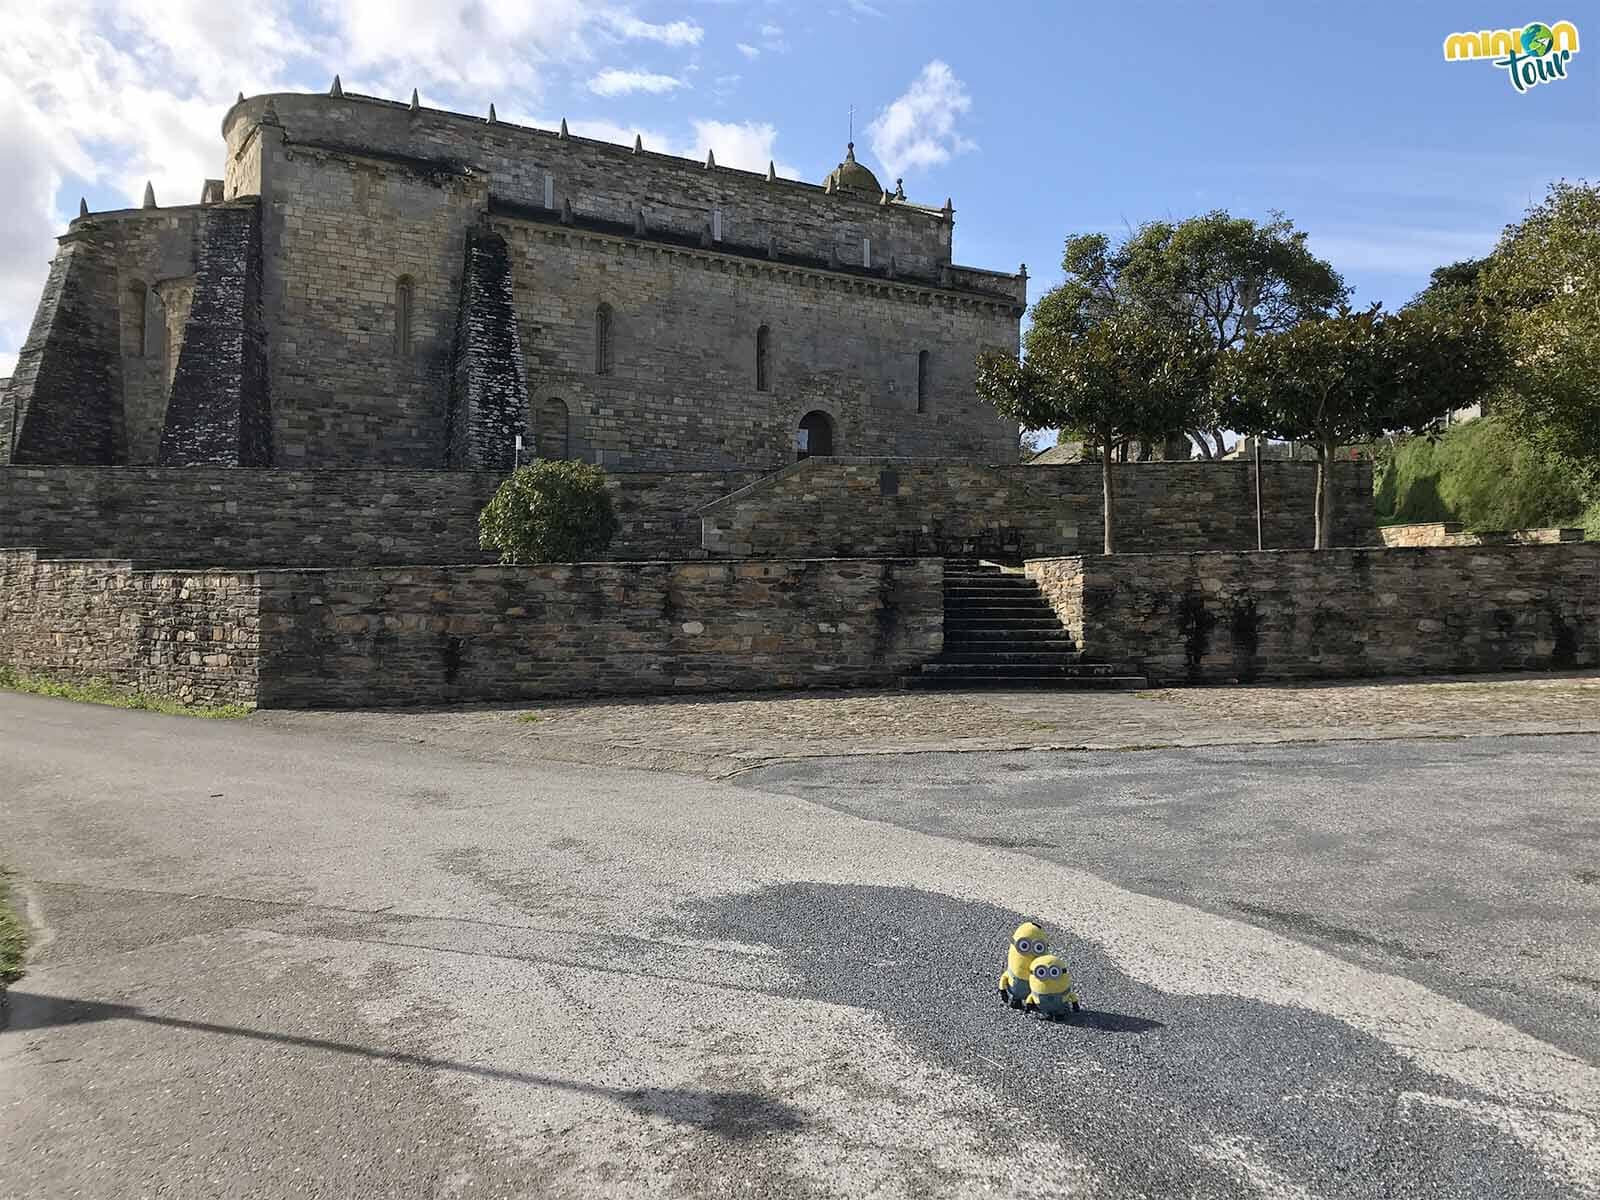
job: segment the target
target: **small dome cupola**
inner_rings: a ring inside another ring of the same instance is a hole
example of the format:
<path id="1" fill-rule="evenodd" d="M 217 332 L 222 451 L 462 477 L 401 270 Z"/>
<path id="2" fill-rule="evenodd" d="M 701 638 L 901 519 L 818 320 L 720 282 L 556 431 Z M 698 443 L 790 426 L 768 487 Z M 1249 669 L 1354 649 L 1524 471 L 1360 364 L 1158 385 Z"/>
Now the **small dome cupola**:
<path id="1" fill-rule="evenodd" d="M 831 183 L 833 189 L 868 196 L 875 200 L 881 197 L 883 190 L 878 180 L 871 170 L 857 162 L 854 153 L 854 145 L 851 141 L 847 147 L 847 153 L 844 160 L 824 179 L 825 186 Z"/>

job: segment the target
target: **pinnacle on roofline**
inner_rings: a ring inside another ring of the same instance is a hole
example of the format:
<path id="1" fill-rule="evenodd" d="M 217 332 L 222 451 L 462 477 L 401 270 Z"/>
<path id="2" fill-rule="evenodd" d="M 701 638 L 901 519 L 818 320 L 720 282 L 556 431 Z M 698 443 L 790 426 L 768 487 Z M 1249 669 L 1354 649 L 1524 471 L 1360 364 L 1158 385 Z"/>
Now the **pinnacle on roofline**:
<path id="1" fill-rule="evenodd" d="M 334 78 L 328 94 L 330 97 L 341 98 L 344 96 L 340 77 L 337 73 Z"/>

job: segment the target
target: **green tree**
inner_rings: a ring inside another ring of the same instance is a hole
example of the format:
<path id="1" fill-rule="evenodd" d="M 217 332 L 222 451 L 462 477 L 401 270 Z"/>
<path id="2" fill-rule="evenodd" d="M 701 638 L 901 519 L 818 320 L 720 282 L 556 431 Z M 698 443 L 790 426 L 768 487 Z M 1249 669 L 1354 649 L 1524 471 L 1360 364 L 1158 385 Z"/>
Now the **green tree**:
<path id="1" fill-rule="evenodd" d="M 1349 292 L 1338 272 L 1308 249 L 1305 234 L 1279 213 L 1262 223 L 1216 211 L 1179 222 L 1149 222 L 1115 245 L 1102 233 L 1068 238 L 1063 257 L 1064 282 L 1040 299 L 1034 308 L 1031 337 L 1080 332 L 1115 304 L 1132 303 L 1147 308 L 1154 319 L 1171 327 L 1188 329 L 1206 348 L 1209 366 L 1256 334 L 1281 332 L 1308 318 L 1326 315 L 1345 300 Z M 1206 458 L 1226 453 L 1219 412 L 1207 408 L 1208 389 L 1202 388 L 1194 403 L 1195 424 L 1186 429 Z"/>
<path id="2" fill-rule="evenodd" d="M 1504 316 L 1508 365 L 1505 388 L 1497 398 L 1511 428 L 1532 444 L 1575 462 L 1594 480 L 1600 479 L 1600 186 L 1559 182 L 1519 223 L 1508 227 L 1483 271 L 1479 286 L 1485 300 Z"/>
<path id="3" fill-rule="evenodd" d="M 1030 331 L 1028 355 L 1024 361 L 997 351 L 979 357 L 977 391 L 1003 415 L 1029 429 L 1058 428 L 1063 437 L 1077 437 L 1100 448 L 1104 501 L 1104 553 L 1115 553 L 1116 525 L 1113 464 L 1116 447 L 1132 438 L 1148 439 L 1185 426 L 1193 414 L 1196 396 L 1204 389 L 1205 367 L 1203 348 L 1188 330 L 1171 328 L 1154 321 L 1148 311 L 1134 305 L 1115 304 L 1099 311 L 1092 322 Z"/>
<path id="4" fill-rule="evenodd" d="M 1222 415 L 1234 427 L 1253 434 L 1314 444 L 1318 455 L 1314 547 L 1325 550 L 1331 544 L 1333 509 L 1331 470 L 1338 447 L 1424 426 L 1449 407 L 1470 404 L 1495 383 L 1500 360 L 1499 341 L 1484 309 L 1440 319 L 1421 312 L 1387 315 L 1376 305 L 1364 311 L 1341 310 L 1337 315 L 1302 322 L 1278 333 L 1255 337 L 1226 353 L 1213 381 Z"/>
<path id="5" fill-rule="evenodd" d="M 620 529 L 606 485 L 606 475 L 599 467 L 576 461 L 538 460 L 513 472 L 502 484 L 480 515 L 480 543 L 483 548 L 499 550 L 501 563 L 572 562 L 605 549 Z"/>

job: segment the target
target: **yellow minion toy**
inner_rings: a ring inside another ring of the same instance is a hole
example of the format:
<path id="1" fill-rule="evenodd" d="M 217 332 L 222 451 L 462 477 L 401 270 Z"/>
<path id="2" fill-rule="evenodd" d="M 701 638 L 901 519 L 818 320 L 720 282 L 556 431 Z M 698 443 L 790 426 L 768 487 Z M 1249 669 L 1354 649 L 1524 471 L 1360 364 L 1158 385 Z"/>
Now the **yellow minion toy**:
<path id="1" fill-rule="evenodd" d="M 1061 960 L 1051 953 L 1035 957 L 1029 977 L 1029 994 L 1023 1003 L 1024 1011 L 1035 1017 L 1051 1021 L 1064 1019 L 1080 1010 L 1079 999 L 1072 987 L 1070 975 Z"/>
<path id="2" fill-rule="evenodd" d="M 1001 999 L 1014 1008 L 1021 1008 L 1029 995 L 1031 974 L 1036 957 L 1049 951 L 1044 931 L 1036 922 L 1026 921 L 1015 929 L 1008 947 L 1006 970 L 1000 975 L 998 988 Z"/>

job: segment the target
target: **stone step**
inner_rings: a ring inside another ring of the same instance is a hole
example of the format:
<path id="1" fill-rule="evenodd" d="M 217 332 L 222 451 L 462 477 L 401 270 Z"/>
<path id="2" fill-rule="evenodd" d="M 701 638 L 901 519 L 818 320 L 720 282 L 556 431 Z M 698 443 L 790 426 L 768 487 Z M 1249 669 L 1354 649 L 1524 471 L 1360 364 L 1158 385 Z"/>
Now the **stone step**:
<path id="1" fill-rule="evenodd" d="M 1053 664 L 1046 662 L 997 662 L 977 663 L 951 662 L 942 657 L 922 665 L 919 673 L 926 676 L 941 675 L 956 675 L 976 678 L 993 675 L 1053 677 L 1060 676 L 1103 676 L 1115 673 L 1115 668 L 1106 664 L 1093 664 L 1071 661 Z"/>
<path id="2" fill-rule="evenodd" d="M 945 625 L 947 630 L 979 630 L 1014 631 L 1021 633 L 1032 631 L 1047 632 L 1061 629 L 1060 623 L 1052 616 L 958 616 L 946 618 Z"/>
<path id="3" fill-rule="evenodd" d="M 1046 602 L 1039 598 L 1018 597 L 1014 598 L 985 598 L 978 600 L 968 600 L 957 597 L 945 596 L 945 611 L 978 612 L 992 610 L 1020 610 L 1036 611 L 1054 615 L 1054 609 Z"/>
<path id="4" fill-rule="evenodd" d="M 1025 638 L 965 638 L 945 635 L 943 653 L 1043 653 L 1078 652 L 1078 646 L 1070 636 L 1064 633 L 1054 638 L 1036 635 Z"/>
<path id="5" fill-rule="evenodd" d="M 1034 666 L 1045 667 L 1078 666 L 1082 664 L 1076 647 L 1045 650 L 1019 651 L 1008 647 L 1002 650 L 952 649 L 947 646 L 935 661 L 939 664 L 959 664 L 979 666 Z"/>
<path id="6" fill-rule="evenodd" d="M 901 684 L 907 690 L 1005 690 L 1028 691 L 1045 690 L 1128 691 L 1145 689 L 1148 685 L 1146 677 L 1127 675 L 1103 676 L 1060 676 L 1042 677 L 1019 675 L 974 678 L 942 675 L 918 675 L 905 678 Z"/>

